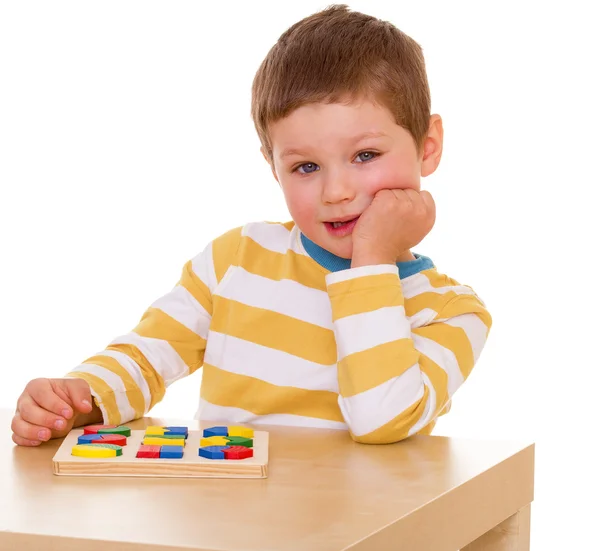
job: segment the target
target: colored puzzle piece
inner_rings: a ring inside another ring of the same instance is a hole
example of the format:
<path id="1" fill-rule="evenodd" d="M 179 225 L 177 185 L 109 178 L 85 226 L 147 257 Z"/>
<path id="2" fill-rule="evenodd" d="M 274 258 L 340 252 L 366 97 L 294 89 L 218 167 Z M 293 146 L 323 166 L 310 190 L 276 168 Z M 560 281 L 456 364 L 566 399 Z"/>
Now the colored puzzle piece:
<path id="1" fill-rule="evenodd" d="M 127 445 L 127 437 L 114 434 L 84 434 L 80 436 L 79 435 L 77 443 L 80 444 L 115 444 L 113 445 L 123 446 Z"/>
<path id="2" fill-rule="evenodd" d="M 127 437 L 131 436 L 131 429 L 125 426 L 107 425 L 91 425 L 84 428 L 84 434 L 116 434 Z"/>
<path id="3" fill-rule="evenodd" d="M 229 435 L 228 431 L 228 427 L 224 426 L 217 426 L 205 429 L 204 429 L 203 433 L 203 437 L 207 437 L 205 438 L 216 436 L 227 436 Z"/>
<path id="4" fill-rule="evenodd" d="M 253 440 L 251 439 L 239 436 L 228 436 L 226 438 L 231 446 L 242 446 L 250 448 L 254 447 L 253 446 Z"/>
<path id="5" fill-rule="evenodd" d="M 136 455 L 137 458 L 159 458 L 160 456 L 161 446 L 141 445 Z"/>
<path id="6" fill-rule="evenodd" d="M 73 447 L 71 452 L 73 456 L 93 458 L 106 458 L 120 456 L 122 455 L 122 447 L 110 444 L 78 444 Z"/>
<path id="7" fill-rule="evenodd" d="M 232 437 L 236 437 L 253 438 L 254 436 L 254 430 L 250 428 L 239 426 L 228 426 L 228 436 Z"/>
<path id="8" fill-rule="evenodd" d="M 189 431 L 188 427 L 178 426 L 169 426 L 165 427 L 165 435 L 181 435 L 185 437 L 186 438 L 188 437 Z"/>
<path id="9" fill-rule="evenodd" d="M 209 446 L 205 447 L 201 447 L 198 451 L 198 455 L 205 458 L 214 460 L 223 459 L 225 458 L 224 454 L 224 450 L 227 449 L 227 446 Z"/>
<path id="10" fill-rule="evenodd" d="M 185 438 L 165 438 L 158 436 L 145 436 L 142 443 L 144 445 L 157 445 L 164 446 L 168 445 L 175 446 L 185 446 Z"/>
<path id="11" fill-rule="evenodd" d="M 226 460 L 239 460 L 248 458 L 253 457 L 253 449 L 243 446 L 232 446 L 224 449 L 223 452 Z"/>
<path id="12" fill-rule="evenodd" d="M 160 449 L 160 459 L 181 459 L 183 456 L 183 446 L 169 445 L 163 445 Z"/>
<path id="13" fill-rule="evenodd" d="M 148 435 L 163 435 L 165 432 L 165 428 L 161 426 L 147 426 L 145 430 L 145 434 Z"/>
<path id="14" fill-rule="evenodd" d="M 219 436 L 211 436 L 213 437 L 202 438 L 200 442 L 200 447 L 215 446 L 225 446 L 229 445 L 229 441 L 227 437 Z"/>

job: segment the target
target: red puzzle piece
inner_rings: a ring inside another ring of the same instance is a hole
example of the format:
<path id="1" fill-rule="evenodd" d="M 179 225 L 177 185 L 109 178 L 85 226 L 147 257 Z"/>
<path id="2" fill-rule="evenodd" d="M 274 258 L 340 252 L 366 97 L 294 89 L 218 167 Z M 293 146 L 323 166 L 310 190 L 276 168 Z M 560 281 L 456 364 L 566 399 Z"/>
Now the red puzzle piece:
<path id="1" fill-rule="evenodd" d="M 98 439 L 94 439 L 92 443 L 97 443 L 112 444 L 120 446 L 127 446 L 127 437 L 119 435 L 107 434 L 103 435 L 98 435 Z"/>
<path id="2" fill-rule="evenodd" d="M 225 459 L 234 460 L 244 459 L 246 458 L 253 457 L 253 449 L 243 446 L 229 446 L 231 447 L 224 448 L 223 451 Z"/>
<path id="3" fill-rule="evenodd" d="M 136 455 L 137 458 L 160 458 L 160 453 L 161 445 L 140 445 L 139 449 Z"/>

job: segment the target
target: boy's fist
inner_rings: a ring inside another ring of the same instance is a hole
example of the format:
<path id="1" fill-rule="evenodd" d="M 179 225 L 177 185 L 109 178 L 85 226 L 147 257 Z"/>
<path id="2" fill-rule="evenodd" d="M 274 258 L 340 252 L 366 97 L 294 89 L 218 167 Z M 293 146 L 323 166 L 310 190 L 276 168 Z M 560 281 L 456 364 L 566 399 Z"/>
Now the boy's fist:
<path id="1" fill-rule="evenodd" d="M 88 383 L 82 379 L 59 378 L 55 379 L 38 378 L 29 382 L 17 402 L 17 406 L 11 427 L 13 432 L 12 439 L 16 444 L 26 446 L 35 446 L 50 439 L 65 436 L 73 427 L 75 422 L 81 419 L 81 414 L 91 414 L 93 409 L 97 409 L 92 403 L 90 388 Z"/>
<path id="2" fill-rule="evenodd" d="M 374 264 L 395 264 L 400 257 L 423 240 L 433 227 L 435 220 L 435 203 L 429 192 L 410 189 L 385 189 L 376 193 L 371 204 L 367 207 L 358 220 L 352 232 L 353 249 L 352 256 L 352 267 Z"/>

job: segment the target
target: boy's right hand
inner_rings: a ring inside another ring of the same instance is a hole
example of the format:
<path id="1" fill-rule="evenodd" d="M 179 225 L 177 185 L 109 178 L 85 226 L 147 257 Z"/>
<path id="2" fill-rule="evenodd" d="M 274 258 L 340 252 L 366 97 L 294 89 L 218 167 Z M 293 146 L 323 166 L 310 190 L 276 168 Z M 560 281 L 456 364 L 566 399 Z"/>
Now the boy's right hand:
<path id="1" fill-rule="evenodd" d="M 88 417 L 96 412 L 93 416 L 98 420 L 99 411 L 97 406 L 93 406 L 89 384 L 84 379 L 70 378 L 58 378 L 54 379 L 38 378 L 29 382 L 18 400 L 15 414 L 13 418 L 11 427 L 13 432 L 12 439 L 16 444 L 24 446 L 37 446 L 43 441 L 64 436 L 71 430 L 76 422 L 81 423 L 83 417 Z"/>

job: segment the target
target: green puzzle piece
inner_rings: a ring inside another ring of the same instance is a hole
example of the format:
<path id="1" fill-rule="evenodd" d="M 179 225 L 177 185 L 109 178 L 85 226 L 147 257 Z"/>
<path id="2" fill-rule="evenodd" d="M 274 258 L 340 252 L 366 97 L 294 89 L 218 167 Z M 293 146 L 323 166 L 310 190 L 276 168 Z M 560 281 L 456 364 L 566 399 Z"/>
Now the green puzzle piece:
<path id="1" fill-rule="evenodd" d="M 127 437 L 131 437 L 131 429 L 126 426 L 119 426 L 115 428 L 110 428 L 98 429 L 98 434 L 115 434 Z"/>
<path id="2" fill-rule="evenodd" d="M 244 446 L 245 447 L 252 448 L 253 446 L 253 439 L 239 436 L 227 436 L 229 437 L 225 437 L 230 443 L 232 445 Z"/>

